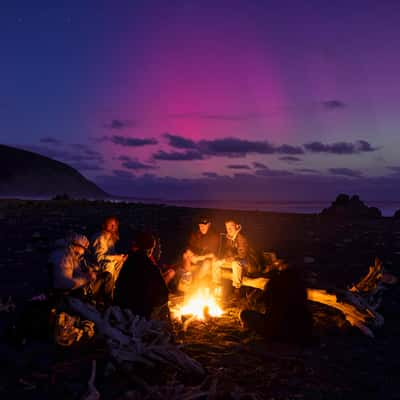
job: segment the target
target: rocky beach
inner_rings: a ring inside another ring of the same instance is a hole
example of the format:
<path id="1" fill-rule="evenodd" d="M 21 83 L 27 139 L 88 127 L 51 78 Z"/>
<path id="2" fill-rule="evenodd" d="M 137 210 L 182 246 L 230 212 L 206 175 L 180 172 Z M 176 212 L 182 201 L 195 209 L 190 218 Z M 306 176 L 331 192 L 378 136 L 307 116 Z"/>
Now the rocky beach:
<path id="1" fill-rule="evenodd" d="M 285 214 L 251 211 L 200 209 L 124 202 L 58 200 L 44 201 L 0 200 L 1 241 L 2 245 L 0 295 L 4 303 L 10 295 L 19 310 L 26 299 L 42 292 L 48 285 L 46 261 L 53 242 L 71 231 L 82 233 L 89 237 L 98 230 L 103 218 L 113 214 L 121 221 L 119 249 L 126 252 L 131 229 L 141 229 L 153 232 L 160 238 L 162 247 L 161 263 L 176 264 L 197 217 L 203 213 L 211 216 L 217 231 L 222 232 L 224 220 L 228 217 L 238 219 L 253 245 L 260 251 L 275 252 L 279 258 L 290 264 L 300 264 L 306 269 L 309 287 L 320 288 L 347 288 L 368 272 L 368 268 L 378 256 L 390 273 L 400 276 L 400 219 L 381 217 L 376 210 L 359 216 L 354 213 L 326 211 L 320 214 Z M 399 285 L 394 285 L 385 293 L 380 312 L 385 318 L 384 326 L 375 331 L 375 338 L 368 338 L 349 325 L 338 311 L 320 304 L 312 303 L 316 339 L 314 344 L 301 348 L 265 342 L 258 336 L 242 329 L 237 318 L 240 305 L 227 302 L 224 306 L 225 314 L 221 319 L 194 323 L 184 332 L 179 326 L 175 326 L 176 340 L 189 355 L 202 364 L 208 375 L 201 388 L 205 394 L 195 398 L 272 399 L 308 399 L 377 398 L 394 399 L 400 397 L 400 391 L 396 382 L 400 353 L 398 344 L 400 293 Z M 59 349 L 48 343 L 29 343 L 23 348 L 11 348 L 3 338 L 0 389 L 2 399 L 17 395 L 21 398 L 79 398 L 90 374 L 90 363 L 96 353 L 101 360 L 101 344 L 89 344 L 85 350 Z M 95 383 L 103 399 L 134 398 L 138 384 L 126 377 L 106 378 L 100 365 Z M 199 384 L 172 374 L 157 382 L 160 374 L 152 375 L 151 384 L 160 385 L 162 381 L 181 388 L 181 398 L 190 398 L 184 388 Z M 3 332 L 14 314 L 3 312 L 0 317 Z"/>

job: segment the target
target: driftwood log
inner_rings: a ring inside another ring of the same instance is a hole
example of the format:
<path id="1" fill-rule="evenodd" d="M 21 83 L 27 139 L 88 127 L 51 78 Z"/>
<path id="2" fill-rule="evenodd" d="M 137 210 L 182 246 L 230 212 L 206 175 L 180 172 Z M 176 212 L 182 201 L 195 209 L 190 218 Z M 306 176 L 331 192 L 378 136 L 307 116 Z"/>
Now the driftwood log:
<path id="1" fill-rule="evenodd" d="M 397 281 L 394 276 L 384 271 L 383 265 L 376 257 L 374 266 L 370 266 L 368 274 L 357 283 L 347 290 L 339 289 L 331 290 L 315 289 L 311 288 L 307 289 L 308 297 L 310 301 L 321 303 L 337 309 L 341 311 L 348 322 L 353 326 L 358 327 L 366 336 L 374 337 L 372 329 L 382 326 L 384 322 L 383 316 L 377 312 L 382 300 L 382 293 L 385 289 L 384 283 L 394 283 Z M 256 278 L 244 277 L 242 285 L 257 288 L 263 290 L 268 282 L 268 278 L 260 277 Z M 222 274 L 223 278 L 228 279 L 232 279 L 232 274 L 231 270 L 223 269 Z"/>
<path id="2" fill-rule="evenodd" d="M 131 313 L 130 309 L 122 310 L 116 306 L 110 307 L 102 314 L 96 310 L 94 306 L 84 303 L 78 299 L 70 297 L 68 300 L 70 307 L 74 312 L 95 323 L 96 332 L 103 336 L 107 339 L 109 356 L 112 363 L 117 367 L 122 367 L 129 370 L 133 365 L 141 364 L 152 367 L 158 364 L 168 365 L 177 370 L 188 374 L 192 376 L 201 377 L 205 376 L 205 371 L 200 363 L 190 357 L 172 342 L 172 337 L 169 335 L 163 322 L 154 320 L 147 320 Z"/>

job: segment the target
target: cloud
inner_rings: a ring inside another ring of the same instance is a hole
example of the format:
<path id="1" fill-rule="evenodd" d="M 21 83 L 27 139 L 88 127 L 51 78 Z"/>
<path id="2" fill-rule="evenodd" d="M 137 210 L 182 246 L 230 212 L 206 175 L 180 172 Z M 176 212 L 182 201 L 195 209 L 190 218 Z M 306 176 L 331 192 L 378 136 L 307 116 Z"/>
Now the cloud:
<path id="1" fill-rule="evenodd" d="M 130 127 L 136 125 L 135 121 L 125 120 L 114 119 L 109 123 L 105 124 L 105 127 L 114 130 L 122 130 L 128 127 Z"/>
<path id="2" fill-rule="evenodd" d="M 145 164 L 137 160 L 132 160 L 134 159 L 130 160 L 123 161 L 121 165 L 126 168 L 132 170 L 148 170 L 157 169 L 158 167 L 156 166 Z"/>
<path id="3" fill-rule="evenodd" d="M 154 154 L 153 155 L 153 159 L 157 160 L 170 161 L 184 161 L 201 160 L 203 159 L 203 155 L 197 151 L 187 151 L 182 153 L 178 152 L 166 152 L 162 150 L 161 150 Z"/>
<path id="4" fill-rule="evenodd" d="M 226 166 L 228 167 L 227 168 L 231 169 L 242 170 L 250 170 L 250 167 L 248 165 L 240 164 L 231 164 Z"/>
<path id="5" fill-rule="evenodd" d="M 124 179 L 131 179 L 135 177 L 136 176 L 129 171 L 123 170 L 113 170 L 113 175 L 119 178 Z"/>
<path id="6" fill-rule="evenodd" d="M 315 153 L 327 153 L 332 154 L 343 155 L 356 154 L 366 152 L 372 152 L 378 150 L 378 148 L 374 147 L 368 142 L 363 140 L 360 140 L 353 143 L 349 142 L 338 142 L 330 144 L 325 144 L 317 141 L 304 144 L 305 149 L 310 152 Z"/>
<path id="7" fill-rule="evenodd" d="M 217 178 L 219 175 L 217 173 L 213 172 L 203 172 L 202 175 L 208 178 Z"/>
<path id="8" fill-rule="evenodd" d="M 380 148 L 374 147 L 372 147 L 370 143 L 364 140 L 359 140 L 357 143 L 357 147 L 359 152 L 372 152 L 377 150 Z"/>
<path id="9" fill-rule="evenodd" d="M 253 162 L 254 169 L 255 168 L 266 168 L 268 167 L 264 164 L 259 162 Z"/>
<path id="10" fill-rule="evenodd" d="M 400 173 L 400 166 L 389 166 L 387 167 L 386 168 L 396 173 Z"/>
<path id="11" fill-rule="evenodd" d="M 258 176 L 271 177 L 279 177 L 290 176 L 294 174 L 290 171 L 286 170 L 274 170 L 267 167 L 265 168 L 256 170 L 255 174 Z"/>
<path id="12" fill-rule="evenodd" d="M 391 193 L 391 197 L 400 195 L 400 178 L 397 174 L 384 177 L 355 177 L 351 179 L 347 176 L 331 174 L 320 174 L 314 173 L 304 174 L 296 173 L 289 175 L 274 172 L 265 175 L 249 174 L 236 174 L 232 176 L 222 176 L 212 173 L 205 173 L 202 177 L 189 179 L 181 179 L 169 177 L 158 177 L 147 174 L 130 178 L 119 178 L 114 175 L 96 177 L 96 182 L 109 193 L 145 198 L 156 198 L 162 192 L 164 199 L 182 201 L 180 200 L 207 201 L 211 207 L 237 208 L 238 204 L 232 202 L 271 201 L 324 201 L 327 205 L 336 198 L 338 193 L 359 194 L 362 199 L 387 200 L 387 193 Z"/>
<path id="13" fill-rule="evenodd" d="M 357 194 L 369 205 L 377 205 L 367 200 L 384 201 L 400 197 L 400 175 L 391 173 L 390 169 L 386 169 L 387 175 L 372 177 L 367 175 L 363 177 L 351 177 L 324 172 L 319 172 L 312 169 L 302 168 L 301 172 L 294 170 L 292 175 L 272 174 L 265 176 L 254 173 L 229 175 L 219 175 L 215 172 L 210 170 L 195 178 L 184 179 L 152 176 L 148 174 L 124 178 L 119 178 L 113 174 L 98 176 L 95 180 L 103 189 L 112 194 L 145 199 L 155 199 L 161 203 L 166 200 L 179 202 L 183 200 L 193 201 L 192 206 L 196 207 L 201 204 L 205 207 L 231 209 L 240 209 L 240 207 L 257 208 L 252 202 L 259 202 L 259 209 L 263 209 L 265 202 L 299 201 L 316 202 L 322 202 L 320 209 L 327 206 L 336 198 L 339 193 Z"/>
<path id="14" fill-rule="evenodd" d="M 68 144 L 53 146 L 49 147 L 41 145 L 17 146 L 15 147 L 21 147 L 25 149 L 59 161 L 63 162 L 80 171 L 99 171 L 103 169 L 104 159 L 102 155 L 83 144 Z"/>
<path id="15" fill-rule="evenodd" d="M 281 145 L 276 148 L 276 152 L 280 154 L 292 154 L 290 155 L 299 154 L 304 154 L 304 150 L 299 146 L 295 146 L 284 144 L 285 145 Z"/>
<path id="16" fill-rule="evenodd" d="M 205 157 L 240 157 L 249 154 L 289 154 L 287 155 L 303 154 L 304 152 L 301 146 L 295 146 L 287 144 L 276 146 L 266 141 L 252 141 L 239 138 L 229 137 L 218 139 L 194 141 L 179 135 L 173 135 L 166 133 L 164 135 L 167 139 L 170 146 L 176 148 L 182 149 L 195 150 L 202 154 Z"/>
<path id="17" fill-rule="evenodd" d="M 194 149 L 198 146 L 197 145 L 193 140 L 185 138 L 181 136 L 169 134 L 170 133 L 165 133 L 164 136 L 168 141 L 170 146 L 175 148 L 184 149 Z"/>
<path id="18" fill-rule="evenodd" d="M 199 147 L 203 154 L 218 156 L 238 157 L 243 156 L 249 153 L 268 154 L 272 154 L 276 152 L 274 146 L 267 142 L 253 141 L 230 137 L 227 138 L 218 139 L 212 140 L 203 140 L 199 142 Z"/>
<path id="19" fill-rule="evenodd" d="M 285 145 L 276 146 L 266 141 L 251 141 L 243 139 L 231 137 L 226 138 L 210 140 L 203 140 L 198 143 L 198 147 L 202 153 L 211 156 L 241 157 L 250 154 L 273 154 L 277 153 L 282 154 L 302 154 L 305 152 L 301 147 L 284 144 Z"/>
<path id="20" fill-rule="evenodd" d="M 286 156 L 284 157 L 280 157 L 279 160 L 290 162 L 299 162 L 303 160 L 299 158 L 294 156 Z"/>
<path id="21" fill-rule="evenodd" d="M 109 137 L 103 137 L 104 140 L 108 140 L 115 144 L 128 147 L 140 147 L 148 145 L 154 145 L 158 143 L 157 139 L 151 138 L 133 138 L 116 135 Z"/>
<path id="22" fill-rule="evenodd" d="M 319 171 L 314 169 L 306 168 L 299 168 L 294 170 L 298 171 L 296 172 L 305 173 L 309 173 L 314 174 L 319 173 Z"/>
<path id="23" fill-rule="evenodd" d="M 78 170 L 83 171 L 99 171 L 104 169 L 98 164 L 93 164 L 82 162 L 70 162 L 69 165 Z"/>
<path id="24" fill-rule="evenodd" d="M 362 173 L 360 171 L 347 168 L 331 168 L 328 170 L 331 174 L 336 175 L 338 175 L 350 177 L 358 177 L 356 178 L 362 177 Z"/>
<path id="25" fill-rule="evenodd" d="M 52 145 L 61 145 L 62 143 L 61 141 L 55 138 L 51 137 L 45 137 L 40 139 L 40 143 L 42 143 Z"/>
<path id="26" fill-rule="evenodd" d="M 343 102 L 339 100 L 326 100 L 328 101 L 323 101 L 322 104 L 324 107 L 325 108 L 329 110 L 342 109 L 346 107 L 346 104 Z"/>

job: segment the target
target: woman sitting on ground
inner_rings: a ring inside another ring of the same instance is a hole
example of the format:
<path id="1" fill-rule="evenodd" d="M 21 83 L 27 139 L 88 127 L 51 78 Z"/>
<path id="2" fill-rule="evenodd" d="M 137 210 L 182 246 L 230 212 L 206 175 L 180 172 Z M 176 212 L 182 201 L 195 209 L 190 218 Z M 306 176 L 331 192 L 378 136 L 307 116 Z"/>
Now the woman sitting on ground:
<path id="1" fill-rule="evenodd" d="M 129 256 L 122 268 L 116 283 L 115 292 L 114 303 L 122 308 L 129 308 L 134 314 L 149 318 L 153 317 L 158 310 L 168 310 L 168 290 L 164 279 L 158 267 L 153 261 L 152 256 L 156 243 L 155 239 L 150 233 L 140 232 L 135 234 L 130 251 Z"/>
<path id="2" fill-rule="evenodd" d="M 308 305 L 307 294 L 307 289 L 301 272 L 297 269 L 286 269 L 270 279 L 266 286 L 264 293 L 263 299 L 267 313 L 263 314 L 252 310 L 245 310 L 241 311 L 240 316 L 241 321 L 246 328 L 253 330 L 269 339 L 289 343 L 305 344 L 310 342 L 312 338 L 312 315 Z"/>

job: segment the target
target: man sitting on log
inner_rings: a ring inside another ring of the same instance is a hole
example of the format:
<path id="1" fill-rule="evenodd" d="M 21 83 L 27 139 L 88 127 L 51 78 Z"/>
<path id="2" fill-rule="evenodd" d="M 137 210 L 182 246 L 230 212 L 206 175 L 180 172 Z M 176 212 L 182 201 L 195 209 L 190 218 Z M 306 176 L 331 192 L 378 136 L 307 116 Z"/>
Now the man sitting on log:
<path id="1" fill-rule="evenodd" d="M 222 277 L 222 273 L 221 268 L 232 269 L 232 285 L 234 289 L 234 293 L 235 297 L 241 297 L 241 288 L 244 275 L 255 271 L 257 267 L 256 257 L 253 256 L 253 252 L 245 235 L 243 234 L 241 225 L 232 219 L 225 220 L 226 233 L 224 242 L 222 246 L 222 258 L 213 263 L 212 280 L 214 285 L 218 288 L 220 288 Z"/>
<path id="2" fill-rule="evenodd" d="M 211 275 L 212 265 L 217 255 L 219 244 L 219 236 L 212 227 L 212 223 L 210 217 L 204 216 L 199 218 L 196 231 L 191 234 L 187 248 L 183 254 L 182 260 L 183 260 L 183 271 L 193 273 L 196 279 L 200 280 L 204 278 L 208 275 Z"/>
<path id="3" fill-rule="evenodd" d="M 265 314 L 251 310 L 242 310 L 239 317 L 244 327 L 253 330 L 269 339 L 289 343 L 306 344 L 310 342 L 312 337 L 312 316 L 307 299 L 307 290 L 302 273 L 298 270 L 289 268 L 272 277 L 268 282 L 263 293 L 262 302 L 266 310 Z"/>
<path id="4" fill-rule="evenodd" d="M 136 233 L 132 244 L 128 259 L 123 266 L 116 283 L 115 292 L 114 303 L 120 307 L 130 309 L 134 314 L 148 318 L 155 317 L 159 317 L 162 312 L 168 315 L 168 290 L 164 279 L 157 265 L 153 262 L 152 257 L 156 242 L 152 235 L 144 232 Z"/>
<path id="5" fill-rule="evenodd" d="M 78 234 L 72 234 L 64 241 L 62 245 L 51 253 L 49 260 L 51 270 L 52 284 L 52 288 L 57 292 L 63 294 L 68 294 L 81 297 L 85 300 L 91 299 L 96 300 L 96 304 L 101 304 L 104 306 L 111 304 L 112 282 L 112 277 L 110 273 L 106 272 L 95 272 L 90 269 L 83 271 L 82 267 L 84 260 L 84 255 L 89 246 L 89 242 L 86 236 Z"/>
<path id="6" fill-rule="evenodd" d="M 101 232 L 95 234 L 92 238 L 91 252 L 95 262 L 99 265 L 100 270 L 109 272 L 112 276 L 114 284 L 123 265 L 127 258 L 127 255 L 123 254 L 115 254 L 115 245 L 119 238 L 119 222 L 117 218 L 113 216 L 107 218 L 103 221 Z"/>

